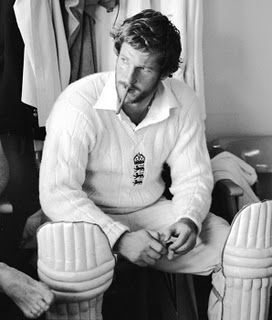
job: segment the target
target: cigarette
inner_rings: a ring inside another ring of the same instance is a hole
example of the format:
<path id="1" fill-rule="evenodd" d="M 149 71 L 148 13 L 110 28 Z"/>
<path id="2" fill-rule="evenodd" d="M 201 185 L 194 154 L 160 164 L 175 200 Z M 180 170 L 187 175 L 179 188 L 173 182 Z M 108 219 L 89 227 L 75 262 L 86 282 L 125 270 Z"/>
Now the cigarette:
<path id="1" fill-rule="evenodd" d="M 116 112 L 117 116 L 119 114 L 123 106 L 125 99 L 130 88 L 130 86 L 127 87 L 122 99 L 121 100 Z"/>

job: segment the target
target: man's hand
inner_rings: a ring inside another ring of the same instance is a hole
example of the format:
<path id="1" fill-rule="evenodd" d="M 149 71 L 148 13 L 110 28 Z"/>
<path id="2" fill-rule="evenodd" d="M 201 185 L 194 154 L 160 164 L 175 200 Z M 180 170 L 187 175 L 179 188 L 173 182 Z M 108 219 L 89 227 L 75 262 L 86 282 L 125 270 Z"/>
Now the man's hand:
<path id="1" fill-rule="evenodd" d="M 193 221 L 187 218 L 183 218 L 178 221 L 166 229 L 162 233 L 161 237 L 164 243 L 171 243 L 168 247 L 168 251 L 167 258 L 171 261 L 175 255 L 183 255 L 185 254 L 195 247 L 197 236 L 197 228 Z"/>
<path id="2" fill-rule="evenodd" d="M 36 236 L 38 228 L 44 223 L 50 220 L 49 219 L 49 218 L 45 215 L 41 209 L 35 213 L 28 217 L 24 227 L 22 239 L 20 244 L 22 248 L 27 249 L 36 249 L 37 247 L 37 240 Z"/>
<path id="3" fill-rule="evenodd" d="M 144 230 L 140 230 L 135 232 L 127 232 L 123 234 L 116 245 L 117 252 L 126 258 L 133 263 L 142 266 L 154 265 L 167 251 L 164 246 L 160 242 L 160 234 L 157 232 Z"/>

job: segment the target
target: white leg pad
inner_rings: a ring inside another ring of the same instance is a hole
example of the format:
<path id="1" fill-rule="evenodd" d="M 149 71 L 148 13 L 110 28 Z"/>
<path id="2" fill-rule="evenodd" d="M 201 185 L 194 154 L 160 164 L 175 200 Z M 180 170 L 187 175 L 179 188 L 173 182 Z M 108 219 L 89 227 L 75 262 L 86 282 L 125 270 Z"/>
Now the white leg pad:
<path id="1" fill-rule="evenodd" d="M 55 302 L 53 306 L 46 313 L 46 320 L 68 320 L 72 319 L 77 320 L 102 320 L 102 314 L 101 314 L 103 299 L 103 294 L 101 294 L 96 297 L 92 299 L 83 301 L 73 302 Z"/>
<path id="2" fill-rule="evenodd" d="M 50 222 L 45 224 L 39 229 L 37 234 L 38 246 L 38 274 L 41 280 L 49 286 L 55 294 L 56 300 L 46 315 L 47 320 L 88 320 L 97 320 L 102 319 L 102 306 L 103 294 L 108 288 L 112 282 L 115 260 L 113 255 L 107 238 L 98 225 L 84 222 Z"/>
<path id="3" fill-rule="evenodd" d="M 234 220 L 222 254 L 222 275 L 217 275 L 217 285 L 214 286 L 217 291 L 221 305 L 218 303 L 218 311 L 209 314 L 209 319 L 226 320 L 267 320 L 270 302 L 270 293 L 272 282 L 272 201 L 265 201 L 252 204 L 243 208 L 237 215 Z"/>

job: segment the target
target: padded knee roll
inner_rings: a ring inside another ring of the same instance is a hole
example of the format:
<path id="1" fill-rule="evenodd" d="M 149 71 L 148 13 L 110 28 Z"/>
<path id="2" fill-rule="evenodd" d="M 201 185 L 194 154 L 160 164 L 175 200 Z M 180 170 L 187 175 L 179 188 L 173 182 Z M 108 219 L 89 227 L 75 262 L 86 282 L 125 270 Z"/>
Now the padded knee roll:
<path id="1" fill-rule="evenodd" d="M 84 222 L 50 222 L 45 224 L 39 229 L 37 234 L 38 246 L 38 274 L 41 280 L 51 288 L 55 295 L 56 299 L 54 304 L 47 313 L 46 318 L 51 320 L 64 319 L 82 319 L 95 320 L 102 319 L 102 313 L 101 315 L 103 294 L 111 284 L 114 270 L 115 260 L 110 248 L 107 238 L 98 225 Z"/>
<path id="2" fill-rule="evenodd" d="M 225 279 L 222 320 L 236 320 L 240 319 L 255 320 L 263 320 L 268 319 L 268 315 L 270 300 L 270 292 L 272 281 L 272 201 L 266 201 L 255 203 L 245 207 L 238 213 L 232 224 L 231 230 L 225 245 L 222 257 L 223 275 Z"/>

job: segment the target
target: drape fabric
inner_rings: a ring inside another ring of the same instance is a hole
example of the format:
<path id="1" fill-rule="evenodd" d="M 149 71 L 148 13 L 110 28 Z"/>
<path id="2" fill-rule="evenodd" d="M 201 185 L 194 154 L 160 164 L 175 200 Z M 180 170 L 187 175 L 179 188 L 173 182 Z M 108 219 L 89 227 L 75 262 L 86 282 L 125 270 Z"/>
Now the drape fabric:
<path id="1" fill-rule="evenodd" d="M 181 58 L 183 62 L 179 70 L 175 73 L 174 77 L 184 81 L 194 89 L 200 101 L 200 111 L 203 119 L 205 119 L 205 105 L 204 88 L 203 65 L 202 40 L 203 24 L 203 0 L 119 0 L 119 9 L 117 6 L 112 13 L 108 13 L 101 7 L 96 7 L 93 14 L 96 22 L 94 27 L 96 35 L 100 35 L 95 38 L 97 62 L 97 67 L 98 71 L 106 71 L 114 69 L 116 57 L 114 53 L 112 40 L 108 37 L 114 23 L 118 26 L 125 18 L 135 14 L 144 9 L 151 8 L 155 10 L 159 10 L 169 18 L 179 30 L 181 35 L 182 49 L 182 53 Z"/>
<path id="2" fill-rule="evenodd" d="M 38 108 L 39 126 L 45 125 L 46 120 L 56 99 L 62 90 L 68 85 L 70 76 L 70 61 L 60 5 L 60 1 L 50 0 L 39 1 L 25 0 L 16 0 L 14 7 L 17 23 L 19 28 L 25 45 L 24 58 L 24 64 L 22 90 L 22 102 Z"/>

